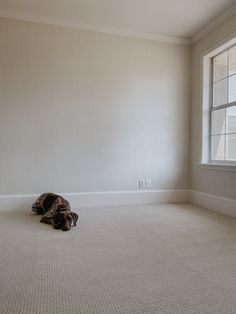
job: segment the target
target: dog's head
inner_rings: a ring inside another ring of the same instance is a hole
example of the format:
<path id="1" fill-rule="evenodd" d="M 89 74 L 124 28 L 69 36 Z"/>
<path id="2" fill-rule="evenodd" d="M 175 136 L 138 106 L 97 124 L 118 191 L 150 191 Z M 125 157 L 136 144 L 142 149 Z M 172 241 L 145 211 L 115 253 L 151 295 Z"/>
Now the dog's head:
<path id="1" fill-rule="evenodd" d="M 68 211 L 58 212 L 53 219 L 53 225 L 55 229 L 61 229 L 64 231 L 69 231 L 73 225 L 75 227 L 78 220 L 78 214 L 67 210 Z"/>

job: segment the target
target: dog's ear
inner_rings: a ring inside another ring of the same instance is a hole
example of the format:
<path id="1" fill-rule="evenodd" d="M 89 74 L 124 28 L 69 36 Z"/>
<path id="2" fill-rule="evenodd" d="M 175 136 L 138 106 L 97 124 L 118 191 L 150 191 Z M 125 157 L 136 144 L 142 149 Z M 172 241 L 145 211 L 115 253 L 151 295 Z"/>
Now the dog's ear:
<path id="1" fill-rule="evenodd" d="M 78 214 L 74 212 L 71 212 L 71 218 L 72 216 L 74 226 L 76 226 L 78 219 Z"/>
<path id="2" fill-rule="evenodd" d="M 61 229 L 63 227 L 64 223 L 64 215 L 62 213 L 58 212 L 54 217 L 52 222 L 54 229 Z"/>
<path id="3" fill-rule="evenodd" d="M 59 214 L 61 214 L 63 218 L 62 219 L 62 230 L 65 231 L 69 231 L 71 228 L 73 221 L 73 216 L 72 218 L 71 213 L 68 209 L 67 211 L 65 211 L 61 213 Z"/>

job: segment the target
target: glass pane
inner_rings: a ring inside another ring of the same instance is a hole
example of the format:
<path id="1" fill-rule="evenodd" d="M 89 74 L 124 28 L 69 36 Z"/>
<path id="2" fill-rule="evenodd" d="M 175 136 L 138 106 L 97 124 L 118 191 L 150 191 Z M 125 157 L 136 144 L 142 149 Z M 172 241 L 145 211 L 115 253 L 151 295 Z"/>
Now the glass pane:
<path id="1" fill-rule="evenodd" d="M 226 133 L 229 133 L 236 132 L 236 106 L 232 106 L 234 107 L 230 107 L 226 109 Z"/>
<path id="2" fill-rule="evenodd" d="M 228 73 L 228 51 L 227 51 L 213 58 L 213 80 L 214 82 L 223 78 L 227 77 Z"/>
<path id="3" fill-rule="evenodd" d="M 216 110 L 212 112 L 212 135 L 225 133 L 225 109 L 219 109 L 221 110 Z"/>
<path id="4" fill-rule="evenodd" d="M 224 160 L 225 158 L 225 135 L 221 135 L 217 136 L 218 135 L 211 137 L 211 159 L 214 160 Z"/>
<path id="5" fill-rule="evenodd" d="M 226 79 L 219 81 L 215 83 L 213 83 L 213 105 L 214 107 L 228 103 L 227 102 L 227 84 L 228 86 L 227 77 Z"/>
<path id="6" fill-rule="evenodd" d="M 236 134 L 231 134 L 226 136 L 226 159 L 229 160 L 235 161 L 236 159 Z"/>
<path id="7" fill-rule="evenodd" d="M 236 101 L 236 75 L 232 75 L 234 76 L 229 77 L 229 98 L 228 102 L 230 102 L 228 103 Z"/>
<path id="8" fill-rule="evenodd" d="M 229 49 L 229 75 L 236 74 L 236 46 L 232 47 L 234 48 Z"/>

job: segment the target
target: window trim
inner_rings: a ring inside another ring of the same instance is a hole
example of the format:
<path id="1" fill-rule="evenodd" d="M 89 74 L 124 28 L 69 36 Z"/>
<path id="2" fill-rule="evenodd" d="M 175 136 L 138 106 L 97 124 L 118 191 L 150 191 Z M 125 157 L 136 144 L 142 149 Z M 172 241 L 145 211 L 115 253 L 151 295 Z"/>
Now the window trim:
<path id="1" fill-rule="evenodd" d="M 219 163 L 215 163 L 209 162 L 211 163 L 204 163 L 202 162 L 198 164 L 200 168 L 200 169 L 207 170 L 225 171 L 230 172 L 236 172 L 236 165 L 234 164 Z"/>
<path id="2" fill-rule="evenodd" d="M 203 54 L 202 55 L 202 71 L 201 75 L 202 81 L 201 87 L 202 111 L 202 134 L 201 138 L 202 142 L 201 147 L 201 156 L 199 165 L 201 169 L 205 169 L 227 171 L 236 171 L 236 161 L 212 161 L 210 157 L 210 153 L 211 133 L 211 111 L 213 96 L 213 90 L 211 87 L 211 82 L 213 78 L 212 63 L 212 58 L 225 51 L 236 44 L 236 33 L 234 36 L 221 43 L 216 47 L 213 48 L 209 51 Z M 234 102 L 229 105 L 231 106 L 236 105 L 236 102 Z M 221 106 L 223 108 L 230 104 L 226 104 Z"/>

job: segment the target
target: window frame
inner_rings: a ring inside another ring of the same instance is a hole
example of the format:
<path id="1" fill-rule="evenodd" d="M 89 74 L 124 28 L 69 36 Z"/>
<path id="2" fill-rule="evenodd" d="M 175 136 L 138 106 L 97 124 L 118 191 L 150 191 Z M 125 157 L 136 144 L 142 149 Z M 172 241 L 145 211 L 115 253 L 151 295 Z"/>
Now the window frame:
<path id="1" fill-rule="evenodd" d="M 202 145 L 200 166 L 205 169 L 207 168 L 215 170 L 223 170 L 236 171 L 236 161 L 226 160 L 211 160 L 211 142 L 212 112 L 221 109 L 231 107 L 236 105 L 236 101 L 215 107 L 213 105 L 213 58 L 236 45 L 236 38 L 234 34 L 234 37 L 228 40 L 204 54 L 202 54 L 202 85 L 201 83 L 202 91 Z M 231 76 L 228 74 L 227 78 Z"/>

